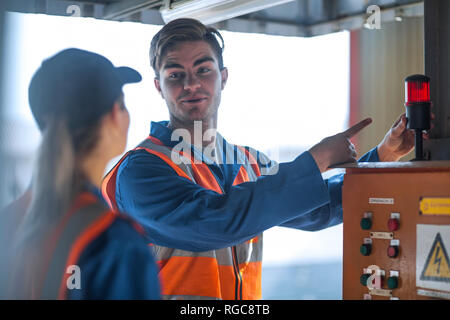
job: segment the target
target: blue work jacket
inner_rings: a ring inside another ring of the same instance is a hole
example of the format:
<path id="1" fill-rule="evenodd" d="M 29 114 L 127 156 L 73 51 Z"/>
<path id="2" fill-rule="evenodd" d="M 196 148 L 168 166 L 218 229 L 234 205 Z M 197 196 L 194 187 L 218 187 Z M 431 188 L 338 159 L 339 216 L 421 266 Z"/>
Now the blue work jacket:
<path id="1" fill-rule="evenodd" d="M 193 148 L 194 155 L 208 165 L 223 191 L 222 194 L 206 189 L 191 181 L 178 175 L 175 170 L 159 157 L 144 150 L 133 151 L 121 162 L 117 173 L 115 199 L 119 210 L 129 214 L 144 227 L 150 242 L 161 246 L 191 251 L 203 251 L 214 250 L 235 245 L 247 240 L 274 226 L 281 226 L 310 231 L 320 230 L 342 223 L 342 195 L 343 173 L 324 180 L 311 154 L 307 151 L 302 153 L 294 161 L 279 164 L 277 174 L 261 176 L 255 182 L 248 182 L 233 186 L 233 182 L 242 164 L 215 163 Z M 167 127 L 168 121 L 152 122 L 150 135 L 158 139 L 167 147 L 174 147 L 179 141 L 172 141 L 172 131 Z M 362 157 L 358 161 L 380 161 L 375 147 Z"/>

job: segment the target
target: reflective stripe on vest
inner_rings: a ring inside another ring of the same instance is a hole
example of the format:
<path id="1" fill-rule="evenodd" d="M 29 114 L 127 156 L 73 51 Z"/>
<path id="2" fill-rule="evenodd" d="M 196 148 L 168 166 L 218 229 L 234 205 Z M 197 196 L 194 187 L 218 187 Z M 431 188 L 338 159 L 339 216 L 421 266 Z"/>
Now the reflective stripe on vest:
<path id="1" fill-rule="evenodd" d="M 262 234 L 239 245 L 222 249 L 202 252 L 193 252 L 153 245 L 154 252 L 160 269 L 159 275 L 161 282 L 163 299 L 257 299 L 261 299 L 261 286 Z M 154 137 L 149 136 L 133 150 L 144 150 L 159 157 L 174 169 L 176 173 L 207 189 L 223 194 L 222 189 L 207 164 L 194 159 L 192 155 L 176 152 Z M 246 149 L 239 147 L 237 151 L 237 159 L 242 165 L 233 183 L 235 185 L 249 181 L 255 181 L 260 174 L 255 157 Z M 127 153 L 106 176 L 103 183 L 105 196 L 115 205 L 115 190 L 117 169 L 129 153 Z M 227 157 L 234 152 L 234 145 L 227 144 L 225 152 Z M 223 150 L 219 143 L 217 149 Z"/>
<path id="2" fill-rule="evenodd" d="M 49 261 L 42 288 L 40 299 L 67 299 L 67 281 L 71 274 L 66 272 L 68 267 L 77 264 L 84 249 L 106 229 L 110 226 L 117 216 L 113 212 L 97 201 L 92 202 L 92 198 L 89 204 L 83 206 L 72 211 L 67 214 L 59 226 L 56 231 L 57 237 L 53 237 L 54 244 L 50 243 L 54 248 Z M 84 197 L 88 199 L 95 196 L 89 194 Z"/>

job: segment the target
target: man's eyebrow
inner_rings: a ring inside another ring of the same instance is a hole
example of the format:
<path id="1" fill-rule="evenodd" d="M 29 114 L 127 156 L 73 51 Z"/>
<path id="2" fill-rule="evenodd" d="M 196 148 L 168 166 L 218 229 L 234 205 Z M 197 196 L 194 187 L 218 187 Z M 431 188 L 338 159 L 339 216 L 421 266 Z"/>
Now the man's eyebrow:
<path id="1" fill-rule="evenodd" d="M 172 62 L 168 61 L 167 63 L 163 65 L 163 70 L 173 68 L 178 68 L 183 69 L 185 68 L 181 65 L 175 62 Z M 212 57 L 208 56 L 203 57 L 195 61 L 193 65 L 196 66 L 208 61 L 215 62 L 215 61 Z"/>
<path id="2" fill-rule="evenodd" d="M 173 63 L 169 62 L 165 64 L 164 63 L 163 69 L 178 68 L 183 69 L 185 68 L 181 65 L 177 63 Z"/>
<path id="3" fill-rule="evenodd" d="M 194 66 L 196 66 L 208 61 L 215 62 L 215 60 L 211 57 L 208 56 L 201 58 L 197 60 L 194 62 Z"/>

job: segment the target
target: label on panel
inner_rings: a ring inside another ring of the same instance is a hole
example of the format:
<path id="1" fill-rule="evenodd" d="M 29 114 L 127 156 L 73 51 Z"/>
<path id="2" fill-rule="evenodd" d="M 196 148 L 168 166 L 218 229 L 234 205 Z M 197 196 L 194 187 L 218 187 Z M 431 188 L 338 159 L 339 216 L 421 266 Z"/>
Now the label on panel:
<path id="1" fill-rule="evenodd" d="M 427 215 L 450 215 L 450 198 L 427 197 L 422 197 L 424 198 L 420 198 L 419 204 L 420 210 L 420 214 Z"/>
<path id="2" fill-rule="evenodd" d="M 394 203 L 394 199 L 392 198 L 369 198 L 369 204 L 386 204 L 393 205 Z"/>

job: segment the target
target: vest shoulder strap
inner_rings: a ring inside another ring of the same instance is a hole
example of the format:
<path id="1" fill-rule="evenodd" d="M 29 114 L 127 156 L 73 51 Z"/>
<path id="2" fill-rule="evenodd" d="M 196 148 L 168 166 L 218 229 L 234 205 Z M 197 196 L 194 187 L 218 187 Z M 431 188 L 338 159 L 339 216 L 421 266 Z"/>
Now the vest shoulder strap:
<path id="1" fill-rule="evenodd" d="M 173 152 L 171 148 L 166 146 L 161 143 L 156 142 L 153 137 L 149 136 L 149 137 L 140 143 L 134 150 L 139 150 L 143 149 L 158 156 L 167 163 L 180 175 L 185 177 L 191 180 L 191 181 L 195 181 L 190 162 L 191 160 L 179 154 L 180 153 Z"/>
<path id="2" fill-rule="evenodd" d="M 99 202 L 95 202 L 73 212 L 68 214 L 66 221 L 63 221 L 60 227 L 62 229 L 61 234 L 57 241 L 56 247 L 51 256 L 44 280 L 41 297 L 43 299 L 65 299 L 67 292 L 67 279 L 71 276 L 71 271 L 67 270 L 69 266 L 76 265 L 84 249 L 104 231 L 110 226 L 117 216 L 103 205 Z"/>

